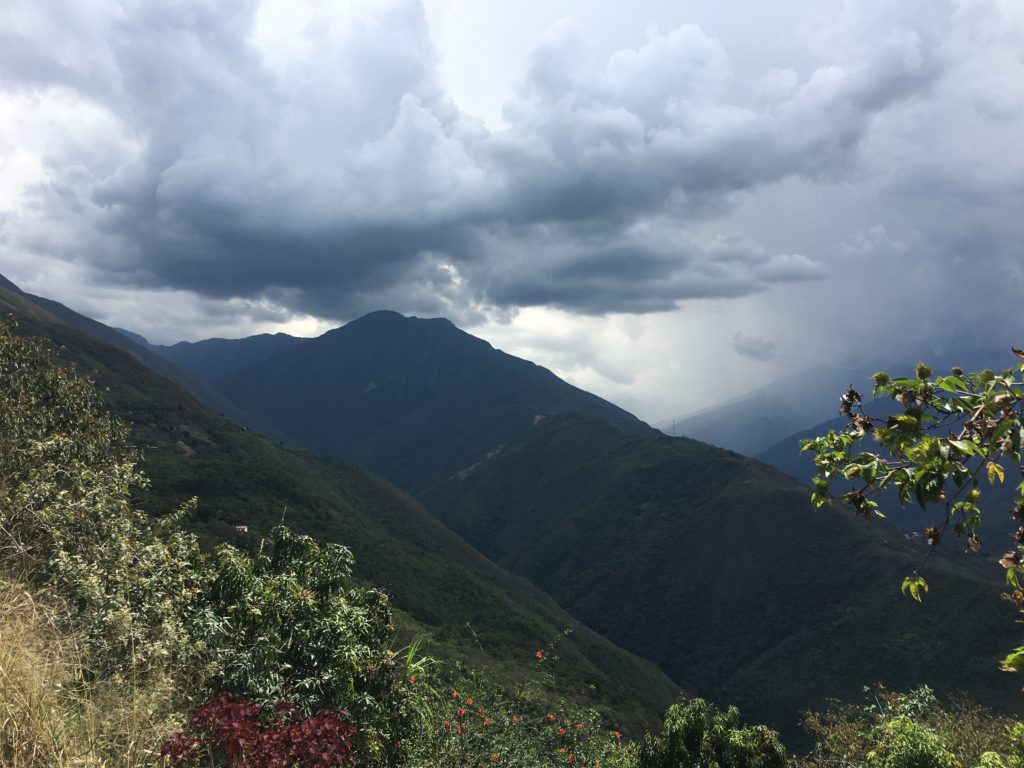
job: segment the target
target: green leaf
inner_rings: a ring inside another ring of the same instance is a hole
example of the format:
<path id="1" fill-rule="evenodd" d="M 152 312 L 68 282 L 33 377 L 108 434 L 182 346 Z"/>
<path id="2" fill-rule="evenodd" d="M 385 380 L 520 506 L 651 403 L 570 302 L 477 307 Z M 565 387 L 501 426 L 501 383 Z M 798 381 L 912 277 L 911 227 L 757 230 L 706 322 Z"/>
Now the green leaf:
<path id="1" fill-rule="evenodd" d="M 918 602 L 922 602 L 920 591 L 928 592 L 928 586 L 926 582 L 921 576 L 915 574 L 904 579 L 902 586 L 902 591 L 905 595 L 909 592 L 911 597 Z"/>
<path id="2" fill-rule="evenodd" d="M 969 440 L 961 440 L 951 439 L 948 443 L 967 456 L 975 455 L 978 451 L 977 446 Z"/>
<path id="3" fill-rule="evenodd" d="M 1018 647 L 1004 658 L 1000 665 L 1001 670 L 1009 672 L 1017 672 L 1024 671 L 1024 647 Z"/>

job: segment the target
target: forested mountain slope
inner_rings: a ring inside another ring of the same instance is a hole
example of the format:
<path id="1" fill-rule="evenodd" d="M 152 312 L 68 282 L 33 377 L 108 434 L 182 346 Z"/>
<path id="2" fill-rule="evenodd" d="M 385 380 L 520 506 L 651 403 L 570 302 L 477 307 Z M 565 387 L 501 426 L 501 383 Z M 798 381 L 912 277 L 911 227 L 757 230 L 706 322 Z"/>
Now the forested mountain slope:
<path id="1" fill-rule="evenodd" d="M 259 535 L 283 519 L 295 530 L 349 546 L 356 557 L 357 576 L 389 591 L 396 606 L 410 616 L 409 629 L 424 628 L 434 633 L 434 653 L 469 657 L 497 667 L 501 676 L 511 680 L 527 667 L 535 649 L 546 645 L 566 627 L 574 631 L 559 643 L 557 674 L 566 689 L 600 705 L 615 721 L 635 725 L 653 722 L 679 689 L 652 665 L 625 652 L 572 619 L 546 595 L 521 578 L 510 575 L 464 543 L 405 494 L 363 469 L 287 448 L 209 411 L 173 382 L 150 371 L 133 355 L 75 330 L 20 294 L 0 287 L 0 316 L 14 319 L 21 334 L 45 337 L 61 350 L 60 355 L 97 380 L 111 409 L 131 424 L 153 486 L 141 498 L 148 511 L 158 513 L 172 509 L 182 500 L 196 494 L 200 501 L 196 527 L 211 540 L 229 538 L 244 546 L 258 546 Z M 236 534 L 234 525 L 248 525 L 249 534 Z"/>
<path id="2" fill-rule="evenodd" d="M 764 464 L 687 439 L 631 435 L 593 417 L 565 415 L 542 420 L 530 433 L 469 474 L 453 478 L 422 498 L 426 506 L 482 552 L 546 589 L 568 610 L 619 644 L 654 661 L 684 687 L 731 704 L 791 735 L 802 710 L 819 706 L 828 697 L 854 698 L 864 685 L 880 681 L 896 687 L 926 682 L 943 691 L 964 690 L 995 706 L 1019 705 L 1019 681 L 997 669 L 997 659 L 1020 639 L 1011 611 L 999 597 L 998 584 L 934 558 L 926 569 L 932 590 L 923 606 L 899 594 L 900 581 L 921 564 L 925 552 L 885 523 L 868 524 L 842 509 L 812 509 L 807 490 Z"/>

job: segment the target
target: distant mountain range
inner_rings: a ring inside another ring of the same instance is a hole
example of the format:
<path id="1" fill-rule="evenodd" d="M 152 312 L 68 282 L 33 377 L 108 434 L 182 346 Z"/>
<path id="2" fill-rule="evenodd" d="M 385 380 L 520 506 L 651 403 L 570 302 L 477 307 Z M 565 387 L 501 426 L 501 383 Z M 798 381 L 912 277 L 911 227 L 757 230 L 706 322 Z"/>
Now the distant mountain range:
<path id="1" fill-rule="evenodd" d="M 925 682 L 940 690 L 967 690 L 983 702 L 1005 708 L 1017 707 L 1019 681 L 998 671 L 997 658 L 1020 641 L 1011 616 L 999 599 L 998 568 L 986 579 L 941 557 L 931 559 L 926 574 L 933 589 L 923 606 L 899 595 L 899 581 L 921 563 L 925 550 L 890 526 L 854 520 L 845 510 L 813 510 L 805 487 L 764 463 L 690 439 L 666 437 L 618 407 L 557 379 L 550 371 L 495 349 L 442 319 L 407 318 L 392 312 L 375 312 L 312 340 L 270 336 L 148 348 L 187 370 L 258 424 L 318 453 L 358 463 L 412 493 L 431 514 L 491 560 L 546 590 L 568 612 L 619 645 L 658 664 L 677 685 L 723 704 L 735 703 L 753 720 L 769 722 L 794 739 L 800 711 L 820 706 L 827 697 L 858 698 L 864 685 L 882 681 L 897 687 Z M 422 600 L 421 615 L 442 610 L 444 590 L 414 589 L 428 574 L 400 578 L 405 592 Z M 291 480 L 277 472 L 249 496 L 288 497 Z M 389 536 L 401 537 L 405 526 L 423 524 L 386 510 L 383 500 L 370 515 L 392 520 Z M 214 494 L 225 473 L 253 474 L 240 451 L 239 462 L 206 477 Z M 400 547 L 386 558 L 390 570 L 374 575 L 386 586 L 402 569 Z M 331 507 L 305 502 L 302 520 L 312 529 Z M 193 462 L 177 463 L 175 487 L 185 488 Z M 729 416 L 763 412 L 771 392 Z M 765 448 L 781 435 L 764 421 Z M 245 495 L 245 482 L 231 478 L 232 492 Z M 331 535 L 358 536 L 359 523 Z M 188 447 L 198 451 L 204 442 L 190 432 Z"/>

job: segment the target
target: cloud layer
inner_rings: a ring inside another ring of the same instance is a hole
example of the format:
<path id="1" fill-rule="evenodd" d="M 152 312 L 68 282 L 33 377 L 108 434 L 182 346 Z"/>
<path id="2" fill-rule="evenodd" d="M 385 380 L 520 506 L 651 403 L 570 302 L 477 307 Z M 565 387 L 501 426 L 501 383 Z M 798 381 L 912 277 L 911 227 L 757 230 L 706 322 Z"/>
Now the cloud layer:
<path id="1" fill-rule="evenodd" d="M 765 28 L 765 52 L 746 52 L 738 68 L 723 39 L 693 23 L 651 28 L 628 47 L 595 53 L 587 26 L 561 20 L 534 43 L 516 87 L 506 95 L 501 125 L 486 123 L 447 96 L 426 11 L 415 1 L 328 3 L 98 0 L 86 7 L 42 0 L 13 0 L 0 13 L 0 268 L 43 293 L 80 295 L 85 311 L 120 302 L 120 315 L 160 304 L 166 317 L 135 322 L 144 330 L 176 323 L 183 336 L 290 320 L 314 328 L 384 306 L 418 314 L 444 314 L 469 325 L 507 321 L 525 308 L 547 308 L 566 318 L 667 312 L 699 300 L 734 302 L 737 318 L 712 343 L 758 362 L 788 359 L 785 338 L 814 311 L 822 334 L 839 332 L 835 296 L 868 295 L 881 304 L 922 302 L 920 310 L 892 309 L 871 333 L 914 316 L 920 328 L 941 325 L 940 301 L 960 320 L 990 318 L 992 302 L 1011 301 L 1024 284 L 1021 232 L 1024 20 L 1013 4 L 964 0 L 867 1 L 821 6 L 809 26 Z"/>
<path id="2" fill-rule="evenodd" d="M 436 81 L 436 57 L 421 6 L 406 1 L 362 6 L 346 18 L 331 18 L 314 7 L 288 30 L 272 29 L 256 3 L 113 3 L 70 11 L 64 3 L 17 3 L 5 13 L 0 61 L 7 98 L 38 119 L 57 119 L 56 131 L 38 152 L 42 178 L 28 189 L 18 218 L 3 227 L 5 249 L 82 263 L 122 285 L 176 288 L 218 298 L 269 298 L 293 309 L 344 318 L 386 303 L 425 312 L 548 305 L 586 313 L 663 311 L 688 298 L 745 296 L 776 283 L 817 279 L 823 268 L 812 254 L 771 253 L 754 242 L 700 240 L 691 225 L 731 207 L 733 195 L 794 176 L 829 179 L 855 168 L 872 121 L 894 103 L 913 98 L 942 72 L 941 53 L 920 29 L 898 27 L 850 60 L 816 67 L 803 77 L 791 70 L 772 70 L 756 83 L 737 78 L 721 43 L 692 24 L 649 36 L 642 44 L 595 63 L 587 55 L 585 33 L 570 23 L 556 24 L 532 52 L 521 86 L 505 108 L 506 128 L 490 130 L 448 100 Z"/>

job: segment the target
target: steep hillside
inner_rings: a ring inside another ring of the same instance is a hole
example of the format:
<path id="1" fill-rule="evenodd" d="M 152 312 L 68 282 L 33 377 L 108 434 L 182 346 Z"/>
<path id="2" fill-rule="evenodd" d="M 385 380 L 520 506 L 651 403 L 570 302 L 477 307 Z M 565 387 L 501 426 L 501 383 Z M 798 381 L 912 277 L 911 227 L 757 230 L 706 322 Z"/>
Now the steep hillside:
<path id="1" fill-rule="evenodd" d="M 998 597 L 998 586 L 935 559 L 927 567 L 932 590 L 923 606 L 899 595 L 900 580 L 919 565 L 924 553 L 890 526 L 865 524 L 841 510 L 813 510 L 806 489 L 761 463 L 684 438 L 632 436 L 601 420 L 573 414 L 542 420 L 527 436 L 472 472 L 449 481 L 423 498 L 425 505 L 482 552 L 549 591 L 568 610 L 626 648 L 655 661 L 681 685 L 723 703 L 733 702 L 756 720 L 765 720 L 792 737 L 800 710 L 819 706 L 826 697 L 854 698 L 863 685 L 881 681 L 898 687 L 925 682 L 942 690 L 965 690 L 994 705 L 1018 705 L 1020 682 L 998 671 L 996 660 L 1020 639 L 1012 614 Z"/>
<path id="2" fill-rule="evenodd" d="M 635 434 L 657 434 L 654 430 L 620 408 L 564 382 L 544 368 L 494 349 L 488 343 L 459 330 L 447 320 L 408 318 L 392 312 L 375 312 L 312 340 L 290 347 L 219 382 L 223 393 L 236 404 L 308 448 L 366 466 L 414 493 L 481 461 L 513 439 L 527 433 L 537 417 L 572 410 L 596 414 Z"/>
<path id="3" fill-rule="evenodd" d="M 144 338 L 108 327 L 53 300 L 23 292 L 5 277 L 0 286 L 24 301 L 35 305 L 54 318 L 90 337 L 108 344 L 129 354 L 151 370 L 180 384 L 208 408 L 237 422 L 251 427 L 257 426 L 251 416 L 235 405 L 200 376 L 186 370 L 153 350 Z"/>
<path id="4" fill-rule="evenodd" d="M 535 587 L 499 568 L 463 542 L 407 496 L 366 471 L 284 447 L 212 413 L 168 379 L 155 375 L 130 354 L 76 331 L 19 294 L 0 288 L 0 315 L 15 317 L 20 333 L 48 338 L 61 349 L 61 356 L 92 375 L 104 389 L 112 410 L 133 424 L 133 437 L 144 453 L 144 468 L 154 483 L 142 500 L 149 511 L 162 513 L 194 494 L 200 498 L 197 526 L 211 540 L 230 538 L 242 545 L 257 546 L 260 534 L 283 518 L 295 529 L 350 546 L 357 559 L 357 576 L 388 589 L 397 607 L 410 616 L 409 629 L 425 628 L 435 636 L 434 653 L 466 657 L 497 666 L 504 677 L 514 679 L 528 664 L 532 652 L 569 627 L 574 633 L 559 644 L 559 677 L 566 689 L 600 704 L 616 721 L 633 726 L 653 721 L 678 689 L 653 666 L 621 650 L 577 622 Z M 248 525 L 248 534 L 235 533 L 234 525 Z"/>

